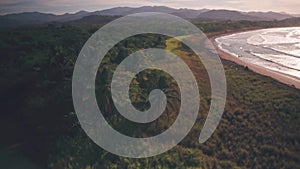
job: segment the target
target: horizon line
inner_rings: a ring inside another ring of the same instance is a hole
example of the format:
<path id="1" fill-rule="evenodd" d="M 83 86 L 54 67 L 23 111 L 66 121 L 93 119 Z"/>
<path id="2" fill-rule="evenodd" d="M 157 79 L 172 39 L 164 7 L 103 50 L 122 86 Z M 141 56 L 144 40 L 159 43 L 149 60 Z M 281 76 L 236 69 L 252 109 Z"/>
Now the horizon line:
<path id="1" fill-rule="evenodd" d="M 60 15 L 71 14 L 75 14 L 81 12 L 89 12 L 89 13 L 101 11 L 107 10 L 115 8 L 133 8 L 150 7 L 165 7 L 178 10 L 182 9 L 193 10 L 205 10 L 203 9 L 212 10 L 224 10 L 242 12 L 242 13 L 245 12 L 245 13 L 252 12 L 259 12 L 266 13 L 271 12 L 284 14 L 293 15 L 300 15 L 297 13 L 290 13 L 282 11 L 274 11 L 270 10 L 266 11 L 260 10 L 241 10 L 225 8 L 200 8 L 196 9 L 190 8 L 179 8 L 166 6 L 158 5 L 148 5 L 144 6 L 135 6 L 137 7 L 131 6 L 118 6 L 96 10 L 83 10 L 85 9 L 75 11 L 73 12 L 65 12 L 61 13 L 57 12 L 45 12 L 36 10 L 34 11 L 24 11 L 8 13 L 0 13 L 0 16 L 10 15 L 26 13 L 35 13 L 50 14 L 59 16 Z"/>

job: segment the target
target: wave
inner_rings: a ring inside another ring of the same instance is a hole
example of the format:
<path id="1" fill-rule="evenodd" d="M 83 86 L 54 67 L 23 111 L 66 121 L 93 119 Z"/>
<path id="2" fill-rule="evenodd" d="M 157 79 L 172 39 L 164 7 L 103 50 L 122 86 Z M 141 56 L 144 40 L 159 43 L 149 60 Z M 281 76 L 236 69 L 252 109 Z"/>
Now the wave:
<path id="1" fill-rule="evenodd" d="M 254 55 L 268 62 L 273 63 L 271 64 L 266 64 L 265 62 L 257 63 L 253 63 L 256 64 L 263 65 L 263 66 L 275 71 L 290 75 L 296 77 L 300 78 L 300 59 L 298 58 L 296 58 L 290 57 L 291 60 L 284 59 L 288 56 L 277 55 L 263 54 L 251 53 Z M 296 60 L 297 59 L 299 60 Z"/>
<path id="2" fill-rule="evenodd" d="M 291 27 L 287 28 L 278 28 L 264 29 L 233 34 L 217 38 L 216 41 L 220 49 L 235 56 L 244 61 L 264 67 L 268 69 L 292 76 L 300 79 L 300 27 Z"/>

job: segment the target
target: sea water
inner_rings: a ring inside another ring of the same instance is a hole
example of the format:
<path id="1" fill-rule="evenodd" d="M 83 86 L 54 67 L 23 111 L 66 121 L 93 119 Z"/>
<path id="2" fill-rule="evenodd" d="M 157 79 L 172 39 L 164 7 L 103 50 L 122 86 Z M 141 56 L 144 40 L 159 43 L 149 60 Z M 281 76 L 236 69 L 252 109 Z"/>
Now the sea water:
<path id="1" fill-rule="evenodd" d="M 251 63 L 261 67 L 284 74 L 288 76 L 292 76 L 293 78 L 300 79 L 300 27 L 289 27 L 287 28 L 278 28 L 264 29 L 239 33 L 234 34 L 220 37 L 216 39 L 217 44 L 220 49 L 237 57 L 245 62 Z"/>

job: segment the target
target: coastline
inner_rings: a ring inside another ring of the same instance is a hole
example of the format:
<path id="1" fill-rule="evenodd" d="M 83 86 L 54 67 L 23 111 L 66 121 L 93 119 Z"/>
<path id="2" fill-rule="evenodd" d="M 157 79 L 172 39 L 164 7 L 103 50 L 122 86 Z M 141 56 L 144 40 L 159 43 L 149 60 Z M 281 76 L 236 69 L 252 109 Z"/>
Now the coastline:
<path id="1" fill-rule="evenodd" d="M 300 89 L 300 80 L 284 74 L 264 68 L 260 66 L 246 62 L 245 62 L 230 54 L 220 49 L 216 44 L 215 39 L 219 37 L 224 36 L 224 34 L 222 35 L 215 36 L 210 38 L 211 41 L 215 47 L 216 50 L 221 58 L 222 59 L 233 62 L 233 63 L 246 67 L 250 70 L 261 75 L 270 77 L 275 80 L 282 83 L 295 88 Z"/>

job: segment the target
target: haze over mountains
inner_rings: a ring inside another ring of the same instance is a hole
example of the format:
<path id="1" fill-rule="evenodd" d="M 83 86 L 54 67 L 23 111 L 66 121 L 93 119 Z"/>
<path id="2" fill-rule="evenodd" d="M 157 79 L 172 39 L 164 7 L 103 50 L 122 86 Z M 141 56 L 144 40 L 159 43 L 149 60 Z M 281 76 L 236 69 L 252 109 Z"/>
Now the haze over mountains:
<path id="1" fill-rule="evenodd" d="M 297 15 L 292 15 L 284 13 L 268 12 L 244 12 L 228 10 L 216 10 L 202 9 L 198 10 L 188 9 L 176 9 L 163 6 L 145 6 L 136 8 L 130 7 L 119 7 L 113 8 L 97 11 L 92 12 L 82 11 L 72 14 L 67 13 L 62 15 L 48 14 L 36 12 L 28 12 L 15 14 L 11 14 L 0 16 L 0 26 L 14 26 L 30 24 L 40 24 L 52 22 L 66 22 L 79 20 L 86 19 L 90 19 L 98 15 L 103 16 L 122 16 L 142 12 L 159 12 L 172 14 L 183 18 L 197 20 L 237 20 L 260 21 L 264 21 L 281 20 L 294 17 L 297 17 Z"/>

